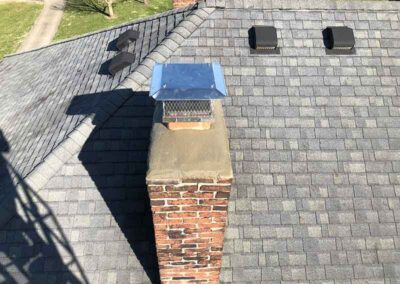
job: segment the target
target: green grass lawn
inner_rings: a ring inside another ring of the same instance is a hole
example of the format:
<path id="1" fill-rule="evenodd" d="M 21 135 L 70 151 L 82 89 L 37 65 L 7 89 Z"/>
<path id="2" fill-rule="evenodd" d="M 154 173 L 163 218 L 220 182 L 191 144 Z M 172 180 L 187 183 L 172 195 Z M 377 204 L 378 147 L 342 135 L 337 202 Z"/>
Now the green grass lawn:
<path id="1" fill-rule="evenodd" d="M 140 18 L 172 9 L 172 0 L 150 0 L 148 6 L 146 6 L 139 0 L 126 0 L 115 5 L 114 7 L 115 19 L 109 19 L 100 13 L 81 11 L 75 11 L 67 9 L 65 12 L 56 36 L 55 41 L 75 36 L 105 28 L 132 20 Z"/>
<path id="2" fill-rule="evenodd" d="M 4 58 L 4 55 L 12 53 L 16 51 L 18 47 L 21 43 L 33 24 L 36 18 L 40 12 L 42 8 L 41 4 L 13 3 L 5 3 L 0 5 L 0 59 Z"/>

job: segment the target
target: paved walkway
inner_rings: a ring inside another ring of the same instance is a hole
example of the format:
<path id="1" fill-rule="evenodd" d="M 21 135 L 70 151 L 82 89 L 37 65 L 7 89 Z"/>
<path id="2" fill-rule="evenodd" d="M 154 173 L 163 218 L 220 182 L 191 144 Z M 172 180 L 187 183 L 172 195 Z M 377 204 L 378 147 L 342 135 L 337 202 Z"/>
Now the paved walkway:
<path id="1" fill-rule="evenodd" d="M 31 30 L 18 50 L 18 52 L 22 52 L 38 48 L 50 44 L 57 31 L 60 22 L 63 14 L 64 2 L 63 0 L 45 0 L 43 9 L 38 17 L 35 22 Z"/>

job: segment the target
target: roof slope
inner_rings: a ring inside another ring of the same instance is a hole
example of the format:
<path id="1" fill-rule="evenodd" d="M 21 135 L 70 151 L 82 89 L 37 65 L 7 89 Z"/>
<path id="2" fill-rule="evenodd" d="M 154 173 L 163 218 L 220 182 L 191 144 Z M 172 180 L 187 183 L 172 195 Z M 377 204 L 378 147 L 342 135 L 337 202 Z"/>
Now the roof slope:
<path id="1" fill-rule="evenodd" d="M 0 62 L 0 101 L 0 127 L 12 148 L 7 157 L 9 161 L 24 178 L 29 173 L 84 119 L 85 115 L 68 115 L 66 111 L 72 99 L 76 96 L 106 92 L 115 89 L 143 60 L 158 44 L 164 40 L 195 7 L 191 6 L 186 9 L 176 10 L 158 15 L 145 19 L 55 44 L 36 50 L 7 57 Z M 137 29 L 140 33 L 139 39 L 127 49 L 136 54 L 136 60 L 132 65 L 113 77 L 109 76 L 106 71 L 107 61 L 117 54 L 112 41 L 128 29 Z"/>
<path id="2" fill-rule="evenodd" d="M 184 21 L 120 84 L 120 88 L 143 89 L 155 62 L 220 62 L 224 69 L 229 95 L 224 104 L 230 135 L 230 143 L 235 180 L 229 207 L 229 225 L 227 229 L 221 283 L 337 283 L 396 282 L 400 277 L 400 217 L 400 164 L 399 101 L 400 69 L 399 3 L 382 1 L 370 2 L 327 1 L 209 0 L 208 4 L 224 8 L 211 10 L 201 9 L 192 13 L 190 21 Z M 143 283 L 145 264 L 131 261 L 142 254 L 136 249 L 126 249 L 124 235 L 130 244 L 141 244 L 144 236 L 130 235 L 126 227 L 136 229 L 137 224 L 124 224 L 124 220 L 132 220 L 130 209 L 135 209 L 134 200 L 141 204 L 144 197 L 145 137 L 150 125 L 144 122 L 151 111 L 139 102 L 127 101 L 92 137 L 43 189 L 42 196 L 62 222 L 61 227 L 67 231 L 76 228 L 70 239 L 71 248 L 79 253 L 83 268 L 95 282 L 105 282 L 110 279 Z M 326 25 L 343 25 L 354 27 L 358 53 L 350 56 L 327 56 L 324 50 L 321 31 Z M 247 39 L 248 28 L 254 24 L 271 24 L 277 26 L 281 55 L 266 56 L 250 55 Z M 15 218 L 7 235 L 0 248 L 6 251 L 14 240 L 8 235 L 24 233 Z M 107 255 L 92 253 L 94 245 L 108 246 Z M 138 220 L 146 211 L 139 207 L 140 213 L 134 214 Z M 123 248 L 123 253 L 115 249 L 115 243 Z M 22 254 L 17 260 L 28 258 Z M 124 190 L 115 190 L 116 185 Z"/>
<path id="3" fill-rule="evenodd" d="M 223 65 L 229 96 L 224 102 L 227 122 L 230 133 L 230 144 L 235 180 L 229 206 L 229 224 L 227 229 L 221 283 L 373 283 L 396 282 L 400 277 L 400 217 L 400 131 L 400 51 L 400 16 L 399 3 L 389 2 L 378 4 L 355 2 L 331 2 L 324 6 L 318 1 L 271 1 L 287 4 L 274 9 L 270 1 L 237 1 L 226 1 L 225 9 L 216 9 L 207 20 L 170 58 L 170 62 L 219 62 Z M 347 25 L 355 30 L 357 54 L 349 56 L 329 56 L 325 54 L 321 31 L 328 25 Z M 255 24 L 275 25 L 277 31 L 281 55 L 251 55 L 248 45 L 248 29 Z M 311 7 L 299 11 L 300 3 Z M 337 5 L 343 8 L 331 10 Z"/>
<path id="4" fill-rule="evenodd" d="M 79 118 L 83 117 L 71 133 L 23 180 L 10 162 L 0 154 L 0 173 L 4 174 L 4 180 L 9 183 L 10 193 L 0 201 L 0 266 L 5 268 L 0 272 L 0 281 L 12 282 L 65 283 L 107 283 L 111 282 L 126 283 L 157 283 L 158 268 L 154 253 L 154 236 L 145 183 L 148 137 L 151 129 L 153 106 L 147 92 L 137 92 L 148 81 L 152 67 L 156 62 L 163 62 L 208 16 L 213 9 L 194 9 L 167 36 L 114 90 L 73 96 L 65 108 L 59 108 L 66 115 Z M 9 174 L 15 174 L 18 186 L 11 184 Z M 6 149 L 0 136 L 0 152 Z"/>

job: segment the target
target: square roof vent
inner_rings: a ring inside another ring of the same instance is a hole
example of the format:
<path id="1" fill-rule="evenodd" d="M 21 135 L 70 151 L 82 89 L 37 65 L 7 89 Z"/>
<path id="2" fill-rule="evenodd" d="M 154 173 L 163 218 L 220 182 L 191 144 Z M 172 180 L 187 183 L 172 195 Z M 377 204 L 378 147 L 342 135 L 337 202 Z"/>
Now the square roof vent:
<path id="1" fill-rule="evenodd" d="M 121 50 L 127 46 L 132 42 L 135 41 L 139 38 L 139 33 L 137 30 L 133 30 L 131 29 L 126 31 L 119 36 L 117 40 L 116 46 L 118 50 Z"/>
<path id="2" fill-rule="evenodd" d="M 355 54 L 355 39 L 354 34 L 352 29 L 346 26 L 341 26 L 339 27 L 327 27 L 323 32 L 324 45 L 325 45 L 327 54 Z"/>
<path id="3" fill-rule="evenodd" d="M 153 71 L 150 94 L 155 100 L 162 104 L 162 122 L 167 123 L 170 129 L 208 129 L 214 120 L 213 113 L 213 101 L 224 98 L 227 94 L 222 69 L 219 64 L 156 64 Z"/>
<path id="4" fill-rule="evenodd" d="M 272 26 L 253 26 L 248 32 L 249 37 L 250 53 L 253 54 L 279 54 L 280 50 L 278 47 L 278 41 L 276 28 Z"/>
<path id="5" fill-rule="evenodd" d="M 135 54 L 133 53 L 123 51 L 118 54 L 113 58 L 111 60 L 109 64 L 108 69 L 109 73 L 113 76 L 120 71 L 135 62 Z"/>

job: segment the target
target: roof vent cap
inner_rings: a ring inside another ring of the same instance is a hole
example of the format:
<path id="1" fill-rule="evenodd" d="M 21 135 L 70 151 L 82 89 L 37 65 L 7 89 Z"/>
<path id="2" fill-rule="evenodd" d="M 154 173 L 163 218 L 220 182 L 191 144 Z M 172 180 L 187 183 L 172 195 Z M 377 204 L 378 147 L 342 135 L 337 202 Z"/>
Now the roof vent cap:
<path id="1" fill-rule="evenodd" d="M 127 46 L 132 42 L 137 40 L 139 37 L 139 33 L 137 30 L 133 30 L 131 29 L 126 31 L 119 36 L 117 40 L 116 47 L 119 49 L 117 50 L 121 50 Z"/>
<path id="2" fill-rule="evenodd" d="M 254 26 L 248 31 L 249 36 L 249 40 L 250 50 L 251 54 L 279 54 L 280 52 L 278 45 L 278 41 L 276 28 L 272 26 L 261 26 Z"/>
<path id="3" fill-rule="evenodd" d="M 339 27 L 327 27 L 323 32 L 323 36 L 324 42 L 326 49 L 327 54 L 355 54 L 355 39 L 354 34 L 352 29 L 346 26 L 341 26 Z"/>
<path id="4" fill-rule="evenodd" d="M 135 54 L 133 53 L 123 51 L 118 54 L 113 58 L 111 60 L 109 64 L 108 69 L 109 73 L 113 76 L 118 72 L 135 62 Z"/>

